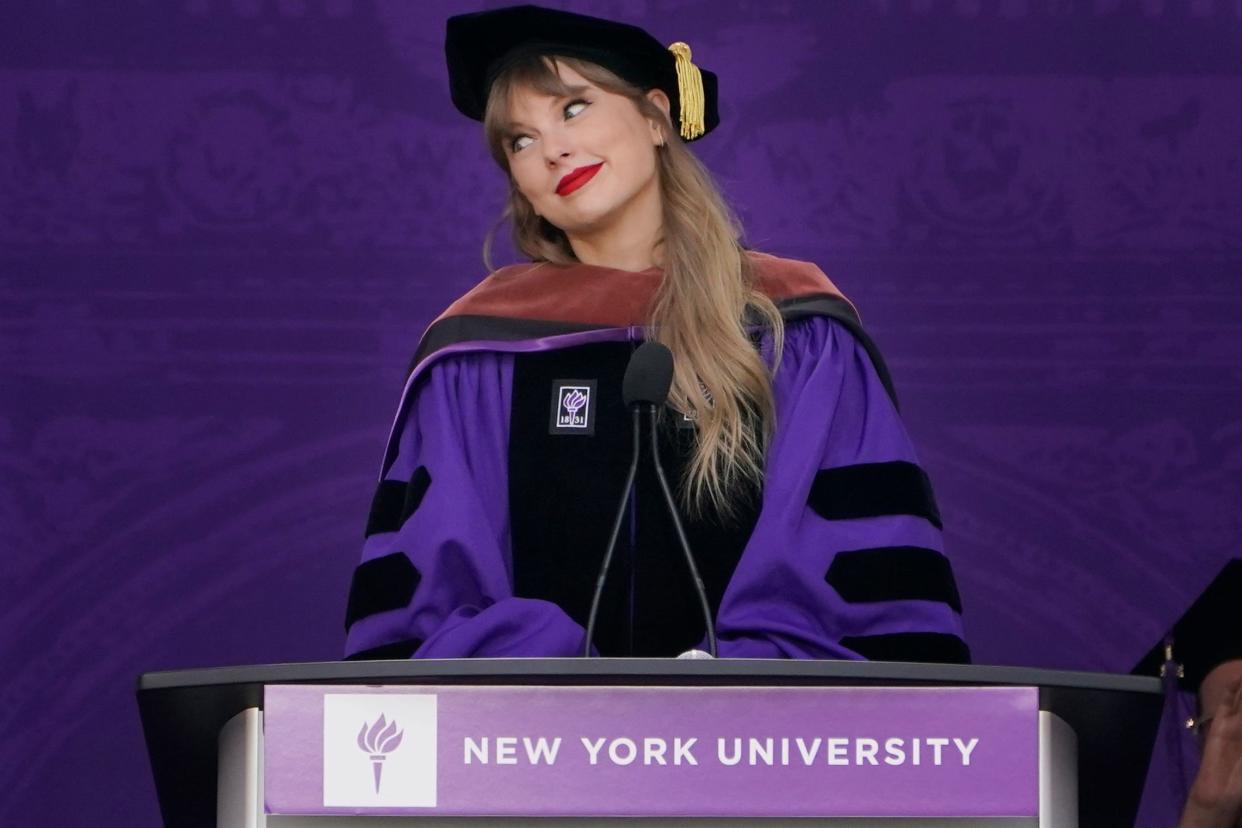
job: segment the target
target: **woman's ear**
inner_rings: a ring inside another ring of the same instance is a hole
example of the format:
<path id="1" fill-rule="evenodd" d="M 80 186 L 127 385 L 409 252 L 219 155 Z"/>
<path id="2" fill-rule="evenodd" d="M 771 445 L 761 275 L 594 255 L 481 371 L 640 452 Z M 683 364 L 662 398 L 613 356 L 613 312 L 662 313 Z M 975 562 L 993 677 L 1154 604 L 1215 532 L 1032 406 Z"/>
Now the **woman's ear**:
<path id="1" fill-rule="evenodd" d="M 656 87 L 645 93 L 648 99 L 663 111 L 666 121 L 670 118 L 671 108 L 671 103 L 666 93 Z M 653 142 L 657 145 L 662 145 L 668 140 L 664 133 L 666 124 L 660 124 L 653 120 L 649 120 L 649 124 L 652 131 Z"/>

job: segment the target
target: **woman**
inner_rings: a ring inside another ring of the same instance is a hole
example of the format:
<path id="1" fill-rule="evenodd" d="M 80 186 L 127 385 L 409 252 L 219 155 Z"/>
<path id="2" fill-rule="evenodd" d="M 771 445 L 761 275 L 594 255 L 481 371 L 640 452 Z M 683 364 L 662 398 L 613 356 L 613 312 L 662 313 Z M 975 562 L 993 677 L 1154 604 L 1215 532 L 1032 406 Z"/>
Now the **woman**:
<path id="1" fill-rule="evenodd" d="M 678 482 L 678 505 L 715 620 L 720 656 L 965 661 L 957 589 L 941 549 L 939 512 L 900 421 L 882 362 L 848 303 L 816 266 L 743 249 L 737 224 L 705 170 L 685 146 L 717 125 L 716 77 L 695 67 L 684 42 L 666 49 L 640 28 L 526 5 L 450 18 L 446 43 L 453 99 L 461 112 L 483 122 L 491 153 L 510 181 L 509 217 L 517 246 L 532 262 L 498 269 L 450 308 L 424 334 L 394 425 L 347 608 L 347 658 L 570 656 L 583 652 L 587 613 L 630 458 L 630 420 L 620 394 L 622 374 L 637 343 L 652 337 L 672 349 L 676 373 L 658 432 L 666 476 Z M 642 463 L 604 590 L 592 645 L 601 655 L 672 656 L 702 644 L 706 625 L 652 466 Z"/>

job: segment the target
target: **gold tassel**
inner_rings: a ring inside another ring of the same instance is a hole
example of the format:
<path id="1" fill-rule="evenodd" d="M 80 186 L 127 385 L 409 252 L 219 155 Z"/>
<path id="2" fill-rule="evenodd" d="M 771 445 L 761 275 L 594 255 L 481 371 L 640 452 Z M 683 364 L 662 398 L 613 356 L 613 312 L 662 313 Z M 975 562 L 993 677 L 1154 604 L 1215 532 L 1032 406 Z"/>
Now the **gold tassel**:
<path id="1" fill-rule="evenodd" d="M 684 42 L 675 42 L 667 48 L 675 55 L 680 107 L 680 136 L 686 140 L 691 140 L 705 134 L 705 96 L 701 72 L 691 61 L 691 51 L 689 45 Z"/>

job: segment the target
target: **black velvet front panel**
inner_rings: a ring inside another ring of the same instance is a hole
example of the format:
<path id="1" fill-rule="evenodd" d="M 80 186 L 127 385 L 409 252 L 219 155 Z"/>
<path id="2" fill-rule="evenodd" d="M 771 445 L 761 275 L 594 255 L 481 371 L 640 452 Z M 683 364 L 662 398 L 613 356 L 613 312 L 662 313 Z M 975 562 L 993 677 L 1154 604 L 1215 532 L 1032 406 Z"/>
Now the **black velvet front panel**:
<path id="1" fill-rule="evenodd" d="M 601 343 L 554 351 L 516 355 L 509 446 L 511 532 L 516 595 L 555 602 L 583 627 L 630 458 L 632 421 L 621 400 L 621 382 L 634 346 L 629 343 Z M 624 517 L 598 620 L 594 644 L 602 655 L 672 656 L 697 644 L 704 634 L 704 625 L 692 583 L 652 466 L 644 416 L 640 463 L 632 501 Z M 714 613 L 758 516 L 754 507 L 731 527 L 682 519 Z M 548 433 L 554 383 L 567 380 L 594 381 L 597 393 L 593 434 Z M 672 487 L 680 480 L 693 431 L 678 428 L 670 410 L 661 430 L 663 468 Z"/>

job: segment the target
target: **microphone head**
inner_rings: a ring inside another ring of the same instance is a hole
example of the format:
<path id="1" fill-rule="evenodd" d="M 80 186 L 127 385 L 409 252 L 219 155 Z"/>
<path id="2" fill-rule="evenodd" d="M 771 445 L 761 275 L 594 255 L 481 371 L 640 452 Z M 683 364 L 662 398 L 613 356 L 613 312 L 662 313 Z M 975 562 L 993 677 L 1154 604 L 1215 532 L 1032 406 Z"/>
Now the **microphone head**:
<path id="1" fill-rule="evenodd" d="M 638 347 L 632 355 L 624 375 L 622 390 L 624 402 L 627 408 L 639 403 L 648 403 L 658 406 L 663 405 L 667 400 L 673 376 L 673 358 L 670 350 L 659 342 L 648 340 Z"/>

